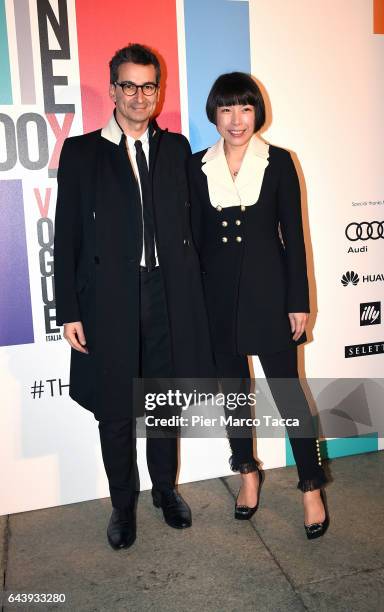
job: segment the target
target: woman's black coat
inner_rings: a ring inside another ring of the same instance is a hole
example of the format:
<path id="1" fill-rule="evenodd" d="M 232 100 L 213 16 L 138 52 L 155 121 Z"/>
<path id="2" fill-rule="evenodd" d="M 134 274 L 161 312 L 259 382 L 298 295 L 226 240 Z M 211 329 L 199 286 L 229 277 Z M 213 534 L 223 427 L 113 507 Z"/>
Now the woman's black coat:
<path id="1" fill-rule="evenodd" d="M 99 131 L 67 139 L 62 150 L 58 174 L 58 194 L 55 228 L 55 281 L 57 324 L 79 321 L 83 323 L 89 355 L 71 349 L 70 397 L 94 413 L 96 418 L 114 420 L 128 417 L 132 408 L 132 378 L 139 376 L 139 316 L 139 266 L 142 253 L 142 214 L 137 185 L 127 154 L 124 136 L 118 145 L 102 137 Z M 208 325 L 201 282 L 200 268 L 190 232 L 190 209 L 186 170 L 190 149 L 188 141 L 181 135 L 150 127 L 150 175 L 152 179 L 156 245 L 165 291 L 175 377 L 207 377 L 213 374 Z"/>
<path id="2" fill-rule="evenodd" d="M 210 204 L 206 175 L 202 171 L 202 158 L 207 150 L 195 154 L 189 161 L 189 174 L 191 202 L 192 234 L 200 256 L 212 341 L 215 352 L 251 355 L 261 353 L 273 353 L 304 342 L 306 338 L 304 333 L 297 342 L 292 341 L 288 312 L 309 312 L 309 304 L 306 259 L 302 225 L 299 181 L 289 151 L 270 145 L 269 150 L 269 163 L 266 167 L 258 202 L 241 210 L 239 205 L 217 209 Z"/>

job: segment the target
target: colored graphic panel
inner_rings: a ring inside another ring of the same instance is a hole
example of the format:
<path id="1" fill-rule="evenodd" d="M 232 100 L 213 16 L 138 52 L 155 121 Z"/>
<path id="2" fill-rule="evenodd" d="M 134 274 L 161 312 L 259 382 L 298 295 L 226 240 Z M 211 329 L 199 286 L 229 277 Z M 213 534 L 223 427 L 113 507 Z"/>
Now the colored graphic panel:
<path id="1" fill-rule="evenodd" d="M 249 7 L 247 2 L 241 2 L 234 0 L 185 0 L 184 5 L 188 94 L 190 140 L 193 151 L 200 150 L 211 145 L 219 138 L 214 126 L 208 122 L 205 112 L 205 106 L 208 93 L 215 79 L 222 73 L 234 71 L 250 72 Z"/>
<path id="2" fill-rule="evenodd" d="M 12 90 L 10 70 L 9 55 L 7 29 L 5 6 L 5 0 L 0 0 L 0 104 L 12 104 Z"/>
<path id="3" fill-rule="evenodd" d="M 378 433 L 374 433 L 368 435 L 337 439 L 325 440 L 320 442 L 320 447 L 321 457 L 324 459 L 331 459 L 351 455 L 377 451 L 379 450 L 378 445 Z M 288 438 L 286 438 L 286 466 L 296 465 L 293 455 L 291 445 Z"/>
<path id="4" fill-rule="evenodd" d="M 22 186 L 21 180 L 0 181 L 0 292 L 0 346 L 33 343 L 34 339 L 32 316 L 26 241 Z"/>
<path id="5" fill-rule="evenodd" d="M 76 10 L 80 72 L 82 97 L 84 132 L 92 131 L 105 125 L 112 111 L 113 107 L 108 95 L 109 79 L 109 61 L 117 49 L 133 42 L 141 43 L 150 46 L 160 57 L 162 65 L 162 110 L 158 121 L 160 126 L 175 131 L 180 131 L 181 126 L 176 15 L 176 7 L 175 0 L 144 0 L 138 4 L 119 0 L 114 1 L 112 9 L 110 3 L 82 0 L 76 2 Z"/>
<path id="6" fill-rule="evenodd" d="M 14 3 L 15 22 L 17 37 L 17 46 L 20 81 L 21 104 L 35 104 L 36 102 L 33 58 L 29 4 L 28 0 L 19 0 Z"/>

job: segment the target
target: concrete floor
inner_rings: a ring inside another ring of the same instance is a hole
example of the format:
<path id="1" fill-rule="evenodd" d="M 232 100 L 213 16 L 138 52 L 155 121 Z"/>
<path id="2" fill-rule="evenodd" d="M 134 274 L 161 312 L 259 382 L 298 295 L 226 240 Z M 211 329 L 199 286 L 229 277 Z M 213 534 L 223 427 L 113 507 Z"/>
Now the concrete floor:
<path id="1" fill-rule="evenodd" d="M 180 486 L 180 490 L 193 510 L 193 528 L 180 531 L 169 528 L 163 521 L 161 512 L 152 506 L 149 491 L 140 495 L 138 510 L 138 536 L 133 548 L 114 552 L 107 543 L 105 532 L 110 513 L 110 500 L 106 499 L 0 517 L 1 564 L 5 593 L 66 593 L 66 604 L 9 605 L 4 595 L 3 610 L 69 610 L 77 612 L 109 611 L 113 612 L 176 611 L 206 612 L 227 611 L 285 612 L 307 610 L 311 611 L 384 612 L 384 452 L 336 459 L 328 463 L 334 481 L 327 489 L 331 523 L 326 536 L 309 542 L 304 534 L 300 493 L 296 488 L 296 470 L 292 468 L 269 470 L 263 487 L 260 508 L 251 521 L 240 522 L 233 519 L 234 496 L 237 492 L 239 475 Z"/>

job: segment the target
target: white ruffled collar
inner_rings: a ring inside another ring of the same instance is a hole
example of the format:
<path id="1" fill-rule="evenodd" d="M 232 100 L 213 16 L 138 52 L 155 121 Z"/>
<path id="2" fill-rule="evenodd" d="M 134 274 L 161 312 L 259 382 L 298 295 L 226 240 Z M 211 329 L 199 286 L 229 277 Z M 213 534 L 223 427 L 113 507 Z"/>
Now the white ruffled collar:
<path id="1" fill-rule="evenodd" d="M 243 159 L 240 170 L 234 182 L 224 152 L 224 139 L 220 138 L 218 142 L 208 149 L 202 159 L 202 170 L 207 176 L 209 195 L 212 206 L 228 207 L 237 205 L 248 206 L 254 205 L 258 201 L 265 170 L 269 163 L 269 145 L 255 134 L 250 141 Z"/>

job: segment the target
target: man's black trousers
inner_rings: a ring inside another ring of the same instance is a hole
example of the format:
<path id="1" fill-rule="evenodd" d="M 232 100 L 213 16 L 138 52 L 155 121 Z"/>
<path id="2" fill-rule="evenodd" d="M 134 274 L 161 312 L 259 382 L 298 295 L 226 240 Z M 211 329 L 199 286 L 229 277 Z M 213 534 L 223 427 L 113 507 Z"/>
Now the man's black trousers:
<path id="1" fill-rule="evenodd" d="M 165 296 L 159 267 L 149 272 L 141 268 L 140 280 L 140 376 L 144 378 L 169 378 L 173 376 L 171 346 Z M 109 484 L 112 506 L 120 509 L 131 508 L 135 500 L 135 493 L 139 488 L 136 457 L 136 435 L 134 417 L 119 421 L 99 421 L 99 428 L 103 460 Z M 156 437 L 147 437 L 147 465 L 154 488 L 162 492 L 174 488 L 177 470 L 177 437 L 165 436 L 160 438 L 158 433 Z M 127 414 L 130 413 L 131 406 L 127 406 Z"/>

